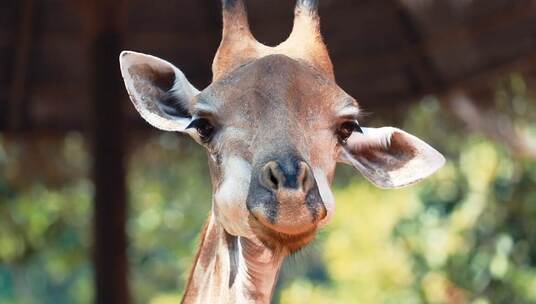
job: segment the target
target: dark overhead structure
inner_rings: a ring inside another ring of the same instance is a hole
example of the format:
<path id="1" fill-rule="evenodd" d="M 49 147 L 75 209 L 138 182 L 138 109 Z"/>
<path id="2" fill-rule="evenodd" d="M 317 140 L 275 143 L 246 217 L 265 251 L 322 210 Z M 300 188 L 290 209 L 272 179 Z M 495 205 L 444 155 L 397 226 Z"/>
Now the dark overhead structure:
<path id="1" fill-rule="evenodd" d="M 376 111 L 413 100 L 426 94 L 446 92 L 454 88 L 478 88 L 494 77 L 512 70 L 530 69 L 536 61 L 536 1 L 530 0 L 326 0 L 320 2 L 322 29 L 334 62 L 337 79 L 341 86 L 360 101 L 367 108 Z M 91 23 L 88 13 L 94 1 L 42 0 L 7 0 L 0 3 L 0 100 L 1 130 L 22 131 L 41 130 L 62 131 L 70 129 L 83 129 L 88 123 L 86 113 L 90 110 L 91 92 L 90 70 L 93 64 L 90 52 L 91 39 L 88 34 Z M 211 59 L 220 39 L 220 19 L 219 0 L 181 1 L 156 1 L 130 0 L 126 6 L 126 25 L 122 32 L 123 48 L 149 53 L 165 58 L 179 66 L 194 84 L 201 88 L 209 84 Z M 248 4 L 253 31 L 260 41 L 269 44 L 277 44 L 285 39 L 291 28 L 293 0 L 250 0 Z M 132 107 L 124 100 L 125 111 L 129 113 L 129 122 L 141 126 L 140 119 L 132 113 Z M 109 73 L 119 73 L 118 65 L 106 67 Z"/>

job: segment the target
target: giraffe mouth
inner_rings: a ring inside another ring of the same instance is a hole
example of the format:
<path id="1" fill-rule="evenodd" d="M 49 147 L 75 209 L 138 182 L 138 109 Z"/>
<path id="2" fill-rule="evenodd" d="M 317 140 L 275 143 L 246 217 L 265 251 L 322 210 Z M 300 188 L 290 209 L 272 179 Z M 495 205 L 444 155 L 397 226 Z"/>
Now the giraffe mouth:
<path id="1" fill-rule="evenodd" d="M 250 214 L 249 221 L 250 227 L 261 242 L 267 247 L 275 251 L 278 250 L 286 250 L 290 254 L 298 251 L 310 243 L 315 237 L 318 226 L 314 225 L 305 231 L 294 234 L 290 234 L 277 231 L 261 222 L 254 216 Z"/>

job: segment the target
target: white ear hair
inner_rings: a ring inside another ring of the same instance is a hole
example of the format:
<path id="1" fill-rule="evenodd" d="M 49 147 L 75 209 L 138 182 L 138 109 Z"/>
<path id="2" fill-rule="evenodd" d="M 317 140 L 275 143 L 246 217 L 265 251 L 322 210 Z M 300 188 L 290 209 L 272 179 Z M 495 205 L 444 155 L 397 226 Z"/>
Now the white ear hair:
<path id="1" fill-rule="evenodd" d="M 354 132 L 348 141 L 342 153 L 340 161 L 352 165 L 362 173 L 365 177 L 378 186 L 384 188 L 394 188 L 406 186 L 422 180 L 435 172 L 443 166 L 445 162 L 444 158 L 440 153 L 420 139 L 406 132 L 396 128 L 388 127 L 382 128 L 363 128 L 363 134 Z"/>
<path id="2" fill-rule="evenodd" d="M 351 146 L 350 149 L 380 148 L 387 149 L 391 142 L 391 137 L 393 133 L 396 129 L 391 127 L 386 127 L 382 128 L 362 128 L 363 133 L 354 132 L 351 137 L 348 141 L 348 145 Z"/>

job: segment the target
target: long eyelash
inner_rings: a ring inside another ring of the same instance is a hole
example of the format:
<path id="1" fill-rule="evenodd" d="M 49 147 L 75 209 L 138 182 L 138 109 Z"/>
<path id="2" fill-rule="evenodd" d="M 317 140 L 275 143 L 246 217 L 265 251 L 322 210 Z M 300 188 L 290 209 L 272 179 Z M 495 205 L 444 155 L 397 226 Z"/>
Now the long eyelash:
<path id="1" fill-rule="evenodd" d="M 184 128 L 187 129 L 195 128 L 199 127 L 202 122 L 202 119 L 196 119 L 192 121 Z"/>
<path id="2" fill-rule="evenodd" d="M 357 120 L 352 119 L 352 120 L 344 122 L 341 126 L 348 123 L 352 124 L 352 126 L 354 130 L 352 130 L 352 134 L 354 132 L 358 132 L 362 134 L 363 134 L 363 129 L 362 131 L 361 127 L 357 121 Z"/>
<path id="3" fill-rule="evenodd" d="M 374 113 L 372 112 L 366 111 L 362 109 L 361 108 L 356 118 L 357 121 L 360 121 L 367 117 L 371 116 Z"/>

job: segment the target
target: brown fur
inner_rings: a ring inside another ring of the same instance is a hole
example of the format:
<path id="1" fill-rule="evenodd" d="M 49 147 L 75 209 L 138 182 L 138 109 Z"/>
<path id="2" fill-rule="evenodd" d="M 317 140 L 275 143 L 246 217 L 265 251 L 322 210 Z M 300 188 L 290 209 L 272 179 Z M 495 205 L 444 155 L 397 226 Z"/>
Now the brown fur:
<path id="1" fill-rule="evenodd" d="M 187 282 L 185 288 L 185 292 L 183 297 L 181 303 L 189 303 L 190 299 L 196 296 L 198 292 L 198 288 L 193 281 L 193 275 L 197 268 L 201 253 L 205 250 L 205 239 L 207 234 L 207 230 L 209 223 L 211 219 L 211 215 L 210 214 L 205 223 L 200 236 L 200 242 L 199 247 L 194 258 L 194 263 L 190 271 Z"/>

